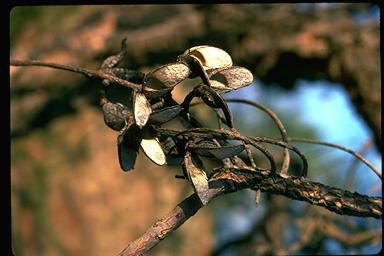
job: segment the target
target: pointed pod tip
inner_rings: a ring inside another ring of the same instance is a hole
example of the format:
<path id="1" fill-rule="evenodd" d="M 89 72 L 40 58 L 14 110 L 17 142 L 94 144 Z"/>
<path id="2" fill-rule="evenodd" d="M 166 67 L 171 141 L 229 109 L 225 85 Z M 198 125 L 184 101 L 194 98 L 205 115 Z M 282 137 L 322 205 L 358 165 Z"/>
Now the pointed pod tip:
<path id="1" fill-rule="evenodd" d="M 206 174 L 204 170 L 199 168 L 198 160 L 199 159 L 195 158 L 195 162 L 192 158 L 192 156 L 188 151 L 184 158 L 184 164 L 188 177 L 188 178 L 191 182 L 195 191 L 203 205 L 206 205 L 209 201 L 209 188 L 208 179 Z"/>

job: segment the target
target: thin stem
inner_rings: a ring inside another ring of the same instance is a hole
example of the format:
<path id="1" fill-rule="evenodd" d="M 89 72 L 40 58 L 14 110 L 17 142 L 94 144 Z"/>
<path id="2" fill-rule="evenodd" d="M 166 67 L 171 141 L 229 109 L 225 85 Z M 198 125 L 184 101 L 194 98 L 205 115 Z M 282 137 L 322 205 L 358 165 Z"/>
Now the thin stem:
<path id="1" fill-rule="evenodd" d="M 382 179 L 382 176 L 380 172 L 377 168 L 361 155 L 350 149 L 340 145 L 311 139 L 299 138 L 288 138 L 289 141 L 296 142 L 300 142 L 314 144 L 322 145 L 332 147 L 337 148 L 341 150 L 351 154 L 360 160 L 365 164 L 381 179 Z"/>
<path id="2" fill-rule="evenodd" d="M 10 65 L 13 66 L 39 66 L 48 67 L 56 69 L 59 69 L 82 74 L 89 77 L 97 76 L 96 71 L 86 69 L 79 67 L 75 67 L 73 66 L 60 64 L 47 62 L 36 60 L 29 60 L 25 61 L 19 60 L 10 60 Z"/>
<path id="3" fill-rule="evenodd" d="M 288 138 L 286 130 L 283 124 L 276 114 L 270 109 L 262 104 L 247 100 L 241 99 L 231 98 L 229 99 L 225 99 L 225 101 L 233 103 L 238 103 L 247 104 L 262 110 L 270 116 L 278 128 L 280 132 L 283 141 L 287 143 L 288 143 L 287 137 Z M 290 162 L 290 157 L 288 148 L 284 148 L 283 153 L 283 163 L 280 172 L 283 175 L 287 175 Z"/>
<path id="4" fill-rule="evenodd" d="M 181 131 L 178 133 L 174 134 L 174 136 L 184 135 L 188 135 L 188 133 L 192 133 L 192 137 L 196 136 L 200 134 L 204 138 L 208 136 L 210 137 L 214 137 L 214 133 L 216 133 L 220 135 L 225 137 L 224 139 L 236 140 L 240 140 L 251 145 L 257 149 L 269 160 L 270 164 L 270 172 L 272 173 L 276 173 L 276 165 L 273 157 L 269 151 L 252 139 L 242 136 L 233 128 L 229 131 L 219 129 L 199 128 L 194 128 L 189 130 Z M 164 132 L 166 132 L 166 130 L 159 128 L 163 131 Z"/>
<path id="5" fill-rule="evenodd" d="M 346 181 L 345 183 L 347 188 L 352 188 L 354 183 L 355 183 L 355 176 L 357 168 L 358 167 L 360 163 L 359 159 L 355 158 L 354 158 L 349 165 L 349 166 L 347 169 L 348 171 L 346 175 Z M 367 139 L 367 140 L 361 147 L 357 152 L 358 153 L 361 155 L 365 155 L 364 154 L 373 144 L 373 140 L 371 139 Z"/>
<path id="6" fill-rule="evenodd" d="M 273 157 L 269 151 L 267 151 L 267 149 L 263 147 L 256 142 L 252 141 L 245 142 L 251 145 L 256 148 L 266 156 L 270 163 L 271 171 L 271 173 L 276 173 L 276 165 L 275 161 Z"/>
<path id="7" fill-rule="evenodd" d="M 142 85 L 130 82 L 126 80 L 117 77 L 108 73 L 104 72 L 100 70 L 100 71 L 91 70 L 79 67 L 76 67 L 68 65 L 64 65 L 55 63 L 51 63 L 37 60 L 29 60 L 25 61 L 17 60 L 10 60 L 10 65 L 13 66 L 39 66 L 46 67 L 63 70 L 82 74 L 88 77 L 96 77 L 102 79 L 106 79 L 110 81 L 121 85 L 130 88 L 138 90 L 142 88 Z"/>
<path id="8" fill-rule="evenodd" d="M 240 135 L 238 131 L 234 129 L 229 130 L 224 130 L 205 128 L 195 128 L 187 130 L 181 131 L 176 131 L 160 128 L 156 130 L 163 132 L 172 136 L 184 135 L 197 136 L 203 138 L 221 137 L 227 139 L 237 140 L 241 140 L 246 143 L 251 144 L 256 147 L 256 143 L 260 142 L 267 143 L 287 148 L 295 152 L 302 160 L 303 165 L 302 170 L 302 175 L 305 176 L 307 175 L 308 167 L 308 163 L 305 156 L 296 148 L 282 141 L 279 141 L 271 138 L 265 137 L 258 137 L 244 136 Z"/>
<path id="9" fill-rule="evenodd" d="M 271 144 L 286 148 L 293 151 L 294 152 L 301 158 L 302 162 L 302 168 L 301 173 L 303 177 L 306 177 L 308 172 L 308 163 L 306 158 L 304 154 L 303 154 L 295 147 L 282 141 L 275 140 L 267 137 L 249 137 L 250 139 L 255 141 L 256 142 L 262 142 Z"/>

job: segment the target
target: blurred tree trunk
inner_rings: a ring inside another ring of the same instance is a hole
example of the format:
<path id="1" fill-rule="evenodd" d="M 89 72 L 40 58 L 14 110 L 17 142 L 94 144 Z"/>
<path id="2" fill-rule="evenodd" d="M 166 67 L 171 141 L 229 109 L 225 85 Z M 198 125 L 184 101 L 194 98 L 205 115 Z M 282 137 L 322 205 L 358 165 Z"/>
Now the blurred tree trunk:
<path id="1" fill-rule="evenodd" d="M 252 70 L 258 79 L 266 83 L 276 83 L 290 90 L 297 79 L 319 80 L 323 79 L 342 84 L 349 93 L 352 103 L 371 129 L 377 147 L 381 152 L 381 116 L 380 43 L 378 22 L 357 22 L 353 16 L 362 11 L 369 11 L 370 4 L 342 4 L 326 8 L 308 4 L 306 11 L 300 11 L 292 4 L 239 4 L 233 5 L 221 4 L 219 5 L 143 5 L 121 6 L 86 6 L 78 7 L 69 14 L 58 16 L 56 7 L 48 8 L 44 18 L 39 17 L 30 23 L 16 40 L 12 40 L 11 57 L 16 59 L 39 59 L 83 66 L 97 69 L 103 58 L 118 51 L 121 39 L 127 37 L 129 44 L 129 58 L 126 65 L 135 69 L 157 65 L 175 61 L 175 57 L 191 46 L 202 44 L 214 45 L 224 49 L 232 55 L 236 65 L 242 65 Z M 32 74 L 24 69 L 11 72 L 12 94 L 12 134 L 19 134 L 34 125 L 49 121 L 49 118 L 37 123 L 36 118 L 52 100 L 62 101 L 62 97 L 69 97 L 59 91 L 65 89 L 69 94 L 75 89 L 78 93 L 74 97 L 91 98 L 95 104 L 97 96 L 94 91 L 88 90 L 81 91 L 75 83 L 81 79 L 71 74 L 59 74 L 66 79 L 57 80 L 58 71 L 44 69 Z M 26 116 L 22 114 L 23 109 L 19 103 L 25 103 L 33 113 Z M 51 23 L 50 13 L 57 16 L 57 22 Z M 26 90 L 34 90 L 33 94 L 22 94 Z"/>

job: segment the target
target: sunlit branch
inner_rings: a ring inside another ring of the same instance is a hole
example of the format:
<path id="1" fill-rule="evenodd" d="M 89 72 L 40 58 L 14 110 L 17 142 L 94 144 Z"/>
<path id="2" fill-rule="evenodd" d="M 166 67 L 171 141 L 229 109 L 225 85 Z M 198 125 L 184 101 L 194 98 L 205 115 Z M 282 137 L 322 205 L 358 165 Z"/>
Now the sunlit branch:
<path id="1" fill-rule="evenodd" d="M 297 200 L 305 201 L 310 203 L 327 209 L 338 214 L 365 217 L 372 217 L 378 219 L 382 217 L 382 197 L 371 197 L 324 185 L 320 183 L 308 181 L 302 178 L 293 178 L 295 177 L 284 178 L 278 175 L 271 176 L 269 171 L 251 171 L 246 169 L 226 168 L 213 175 L 209 182 L 209 196 L 210 200 L 223 194 L 235 192 L 246 188 L 259 189 L 264 192 L 282 195 Z M 153 224 L 144 234 L 134 241 L 128 244 L 124 250 L 118 254 L 119 256 L 142 255 L 146 253 L 168 236 L 198 211 L 203 206 L 197 195 L 193 194 L 184 200 L 179 204 L 170 212 Z"/>

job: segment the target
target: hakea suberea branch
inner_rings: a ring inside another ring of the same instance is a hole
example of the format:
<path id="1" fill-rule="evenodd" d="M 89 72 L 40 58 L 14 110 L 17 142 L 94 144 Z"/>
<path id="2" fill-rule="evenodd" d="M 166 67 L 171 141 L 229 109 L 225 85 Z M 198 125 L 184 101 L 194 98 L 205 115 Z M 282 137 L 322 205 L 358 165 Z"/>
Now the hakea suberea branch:
<path id="1" fill-rule="evenodd" d="M 370 197 L 335 188 L 305 179 L 308 165 L 305 155 L 288 143 L 292 141 L 318 144 L 340 149 L 353 155 L 368 166 L 381 178 L 381 172 L 360 155 L 352 150 L 335 144 L 311 140 L 288 137 L 285 127 L 274 112 L 261 104 L 240 99 L 224 99 L 220 94 L 239 89 L 252 83 L 253 79 L 252 73 L 244 67 L 233 66 L 231 56 L 221 49 L 209 46 L 199 46 L 190 48 L 177 58 L 177 62 L 161 66 L 146 74 L 117 66 L 127 55 L 127 44 L 124 38 L 120 53 L 109 57 L 103 62 L 99 70 L 92 70 L 64 65 L 39 61 L 25 61 L 11 60 L 10 64 L 14 66 L 42 66 L 65 70 L 101 79 L 103 85 L 100 91 L 100 101 L 106 125 L 119 133 L 117 141 L 119 162 L 122 170 L 127 171 L 134 169 L 136 157 L 140 146 L 149 158 L 157 165 L 171 164 L 182 165 L 185 178 L 190 181 L 196 193 L 184 200 L 169 213 L 154 224 L 139 238 L 128 245 L 119 255 L 143 255 L 181 225 L 212 199 L 222 194 L 235 192 L 246 188 L 281 195 L 323 207 L 338 214 L 365 217 L 382 218 L 382 197 Z M 252 105 L 268 114 L 275 123 L 281 134 L 281 140 L 264 137 L 242 136 L 233 126 L 232 114 L 226 102 L 232 102 Z M 222 109 L 224 116 L 218 120 L 227 125 L 229 130 L 204 128 L 201 123 L 188 111 L 194 97 L 200 98 L 207 105 L 215 110 Z M 199 77 L 201 82 L 187 95 L 182 103 L 178 104 L 172 97 L 171 90 L 185 79 Z M 107 88 L 112 83 L 120 85 L 129 89 L 126 96 L 130 98 L 129 106 L 116 102 L 112 102 L 107 96 Z M 293 151 L 302 159 L 301 177 L 291 177 L 288 173 L 290 162 L 289 151 Z M 209 180 L 199 156 L 211 158 L 222 161 L 222 166 L 214 170 Z M 283 148 L 283 164 L 279 170 L 273 156 L 262 144 L 271 144 Z M 257 149 L 270 163 L 270 169 L 263 169 L 256 166 L 250 147 Z M 186 130 L 178 131 L 162 128 L 162 124 L 178 118 L 187 122 Z"/>
<path id="2" fill-rule="evenodd" d="M 230 169 L 223 169 L 214 173 L 209 182 L 209 200 L 226 193 L 231 193 L 248 188 L 265 192 L 282 195 L 292 199 L 309 202 L 311 204 L 323 207 L 333 212 L 343 215 L 347 215 L 363 217 L 372 217 L 378 219 L 382 218 L 382 197 L 371 197 L 328 186 L 317 182 L 309 181 L 303 178 L 289 177 L 283 177 L 277 174 L 271 176 L 269 171 L 252 171 L 248 169 L 240 169 L 232 168 Z M 143 255 L 174 231 L 197 212 L 203 205 L 195 192 L 179 204 L 170 212 L 154 223 L 142 236 L 128 244 L 128 246 L 118 256 Z"/>

